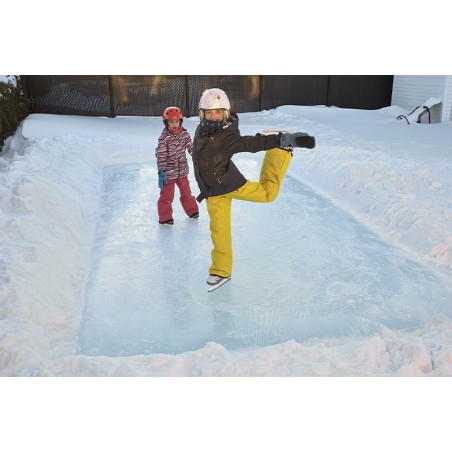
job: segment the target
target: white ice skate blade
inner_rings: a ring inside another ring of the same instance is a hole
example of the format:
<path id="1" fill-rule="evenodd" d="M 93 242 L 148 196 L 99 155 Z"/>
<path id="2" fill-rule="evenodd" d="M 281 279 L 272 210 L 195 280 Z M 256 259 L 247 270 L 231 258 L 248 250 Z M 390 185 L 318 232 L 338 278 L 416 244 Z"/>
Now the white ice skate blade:
<path id="1" fill-rule="evenodd" d="M 213 285 L 209 285 L 208 290 L 208 292 L 211 292 L 217 289 L 223 285 L 227 282 L 231 280 L 231 277 L 227 277 L 229 278 L 224 278 L 218 282 L 219 283 Z"/>

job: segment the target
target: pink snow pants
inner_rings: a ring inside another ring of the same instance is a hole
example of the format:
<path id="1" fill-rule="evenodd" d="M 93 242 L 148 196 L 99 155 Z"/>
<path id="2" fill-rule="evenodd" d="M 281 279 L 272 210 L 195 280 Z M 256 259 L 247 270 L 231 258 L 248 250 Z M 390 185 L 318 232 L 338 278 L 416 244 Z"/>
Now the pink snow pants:
<path id="1" fill-rule="evenodd" d="M 196 200 L 191 192 L 188 177 L 183 177 L 176 179 L 167 179 L 167 183 L 160 192 L 160 196 L 157 205 L 158 209 L 159 221 L 164 222 L 173 219 L 173 214 L 172 203 L 174 199 L 175 185 L 178 186 L 180 193 L 180 202 L 185 212 L 189 217 L 198 212 L 198 208 Z"/>

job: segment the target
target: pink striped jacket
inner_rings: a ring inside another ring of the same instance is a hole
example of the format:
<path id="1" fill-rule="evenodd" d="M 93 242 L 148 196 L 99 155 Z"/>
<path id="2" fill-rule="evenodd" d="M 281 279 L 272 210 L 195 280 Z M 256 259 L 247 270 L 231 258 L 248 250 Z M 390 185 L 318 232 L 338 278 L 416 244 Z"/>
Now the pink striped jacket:
<path id="1" fill-rule="evenodd" d="M 177 134 L 172 134 L 165 128 L 162 132 L 158 140 L 158 145 L 156 149 L 156 155 L 158 172 L 165 171 L 166 177 L 169 179 L 175 179 L 187 176 L 189 172 L 189 168 L 185 151 L 187 150 L 191 156 L 193 146 L 191 138 L 185 127 Z"/>

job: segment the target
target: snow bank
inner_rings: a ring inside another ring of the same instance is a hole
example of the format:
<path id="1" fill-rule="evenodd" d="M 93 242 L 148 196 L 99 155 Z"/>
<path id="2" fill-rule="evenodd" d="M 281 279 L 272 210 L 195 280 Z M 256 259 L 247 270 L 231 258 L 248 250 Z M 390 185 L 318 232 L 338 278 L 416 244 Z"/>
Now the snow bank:
<path id="1" fill-rule="evenodd" d="M 1 283 L 2 308 L 0 314 L 2 321 L 0 344 L 1 367 L 5 369 L 7 375 L 20 374 L 25 370 L 28 375 L 38 368 L 43 357 L 51 357 L 73 353 L 73 341 L 80 323 L 81 314 L 83 310 L 83 285 L 89 265 L 89 254 L 95 226 L 94 216 L 101 179 L 102 166 L 87 142 L 79 142 L 74 138 L 44 138 L 38 141 L 22 139 L 20 129 L 11 142 L 7 156 L 2 160 L 1 184 L 1 254 L 2 264 Z"/>
<path id="2" fill-rule="evenodd" d="M 203 348 L 195 352 L 186 352 L 175 356 L 160 354 L 113 358 L 108 357 L 70 356 L 43 362 L 38 376 L 161 376 L 246 377 L 326 377 L 330 376 L 343 377 L 395 376 L 406 377 L 431 376 L 452 376 L 452 323 L 446 323 L 439 332 L 419 331 L 415 334 L 409 335 L 386 330 L 382 336 L 377 335 L 369 338 L 356 338 L 350 337 L 332 340 L 310 341 L 302 344 L 292 341 L 263 348 L 252 348 L 230 352 L 217 343 L 209 343 Z"/>
<path id="3" fill-rule="evenodd" d="M 394 114 L 400 107 L 390 107 L 375 112 L 369 111 L 334 109 L 309 109 L 305 107 L 283 107 L 276 112 L 284 112 L 284 121 L 297 121 L 315 134 L 318 143 L 315 152 L 303 154 L 303 163 L 298 165 L 297 173 L 304 182 L 310 184 L 345 210 L 349 211 L 363 223 L 369 226 L 383 237 L 396 244 L 415 256 L 419 261 L 433 265 L 448 278 L 452 278 L 452 212 L 451 207 L 452 175 L 452 123 L 432 124 L 412 124 L 410 128 L 396 122 Z M 314 116 L 319 122 L 312 122 Z"/>

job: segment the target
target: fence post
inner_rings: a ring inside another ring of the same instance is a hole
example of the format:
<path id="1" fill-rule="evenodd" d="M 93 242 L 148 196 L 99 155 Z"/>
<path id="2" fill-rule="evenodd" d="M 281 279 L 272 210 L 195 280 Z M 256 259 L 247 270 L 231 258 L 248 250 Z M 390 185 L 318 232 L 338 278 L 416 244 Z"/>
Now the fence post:
<path id="1" fill-rule="evenodd" d="M 326 102 L 327 100 L 327 105 L 329 108 L 330 104 L 330 95 L 331 81 L 331 77 L 329 74 L 327 77 L 327 96 Z"/>
<path id="2" fill-rule="evenodd" d="M 192 116 L 190 115 L 189 106 L 189 91 L 188 93 L 189 86 L 188 79 L 188 75 L 185 75 L 185 115 L 187 117 Z"/>
<path id="3" fill-rule="evenodd" d="M 24 76 L 20 76 L 21 80 L 25 80 L 26 81 L 22 85 L 26 92 L 29 103 L 31 113 L 34 113 L 34 106 L 32 90 L 31 85 L 30 77 L 31 76 L 28 75 Z"/>
<path id="4" fill-rule="evenodd" d="M 115 115 L 113 99 L 113 91 L 112 78 L 109 74 L 108 76 L 109 93 L 110 103 L 110 116 L 111 118 L 115 118 L 116 115 Z"/>
<path id="5" fill-rule="evenodd" d="M 259 77 L 259 111 L 262 111 L 262 87 L 263 77 L 261 74 Z"/>

